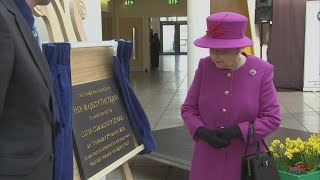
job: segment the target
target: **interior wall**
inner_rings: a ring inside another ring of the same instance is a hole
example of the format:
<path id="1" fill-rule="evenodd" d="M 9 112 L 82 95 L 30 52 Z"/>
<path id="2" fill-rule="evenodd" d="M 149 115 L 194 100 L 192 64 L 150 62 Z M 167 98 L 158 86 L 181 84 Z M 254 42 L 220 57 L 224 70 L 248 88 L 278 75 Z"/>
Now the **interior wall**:
<path id="1" fill-rule="evenodd" d="M 170 5 L 168 4 L 168 0 L 137 0 L 135 6 L 125 6 L 124 3 L 119 3 L 119 16 L 122 17 L 152 17 L 171 16 L 187 16 L 187 0 L 179 0 L 179 4 L 177 5 Z"/>
<path id="2" fill-rule="evenodd" d="M 150 42 L 150 18 L 148 17 L 143 17 L 143 36 L 142 38 L 143 42 L 143 61 L 143 69 L 145 72 L 150 70 L 150 60 L 151 54 L 150 49 L 151 51 Z"/>
<path id="3" fill-rule="evenodd" d="M 102 11 L 101 13 L 102 25 L 102 40 L 110 40 L 114 39 L 113 36 L 112 28 L 112 24 L 113 20 L 112 21 L 112 16 L 111 12 L 106 12 Z"/>
<path id="4" fill-rule="evenodd" d="M 156 33 L 160 34 L 160 17 L 152 17 L 151 22 L 151 28 L 152 28 L 154 33 Z"/>
<path id="5" fill-rule="evenodd" d="M 284 90 L 302 90 L 303 88 L 304 57 L 305 41 L 306 5 L 307 0 L 283 0 L 279 1 L 273 1 L 273 23 L 270 32 L 270 41 L 268 49 L 268 58 L 270 63 L 274 65 L 274 81 L 276 88 Z"/>
<path id="6" fill-rule="evenodd" d="M 100 0 L 101 2 L 101 11 L 104 12 L 111 12 L 112 10 L 111 5 L 110 7 L 111 1 L 109 0 Z"/>
<path id="7" fill-rule="evenodd" d="M 161 37 L 160 28 L 160 17 L 152 17 L 151 20 L 151 29 L 153 29 L 153 33 L 158 33 L 159 39 L 161 39 L 160 35 Z"/>
<path id="8" fill-rule="evenodd" d="M 133 26 L 135 28 L 136 36 L 135 41 L 136 39 L 136 45 L 135 43 L 136 50 L 135 55 L 135 59 L 131 59 L 131 63 L 130 63 L 132 71 L 143 71 L 143 65 L 144 67 L 143 59 L 144 55 L 143 54 L 143 42 L 144 44 L 143 34 L 144 30 L 143 29 L 143 18 L 135 17 L 131 18 L 120 18 L 119 21 L 119 38 L 122 39 L 126 40 L 130 40 L 132 41 L 132 31 Z"/>

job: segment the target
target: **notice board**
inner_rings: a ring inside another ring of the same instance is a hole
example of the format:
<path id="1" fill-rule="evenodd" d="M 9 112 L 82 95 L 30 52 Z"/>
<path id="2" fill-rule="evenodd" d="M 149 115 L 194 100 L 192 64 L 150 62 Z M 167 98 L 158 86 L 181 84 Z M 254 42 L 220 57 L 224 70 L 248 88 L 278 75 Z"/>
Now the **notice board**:
<path id="1" fill-rule="evenodd" d="M 313 92 L 316 91 L 320 91 L 320 50 L 319 52 L 320 46 L 320 1 L 306 1 L 306 15 L 305 34 L 304 69 L 304 76 L 303 91 L 309 91 Z"/>
<path id="2" fill-rule="evenodd" d="M 72 44 L 71 57 L 71 68 L 73 103 L 73 127 L 74 149 L 74 180 L 99 179 L 126 162 L 144 149 L 143 145 L 137 144 L 134 133 L 131 127 L 123 101 L 122 97 L 112 70 L 112 62 L 115 49 L 112 42 L 103 42 L 99 43 L 76 43 Z"/>

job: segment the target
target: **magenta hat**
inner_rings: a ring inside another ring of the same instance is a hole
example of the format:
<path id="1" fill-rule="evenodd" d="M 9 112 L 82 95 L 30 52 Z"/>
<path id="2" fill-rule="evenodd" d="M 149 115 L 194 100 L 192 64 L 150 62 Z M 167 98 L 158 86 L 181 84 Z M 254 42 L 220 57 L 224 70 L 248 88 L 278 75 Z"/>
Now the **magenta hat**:
<path id="1" fill-rule="evenodd" d="M 207 32 L 205 36 L 199 38 L 194 41 L 194 45 L 204 48 L 241 48 L 253 45 L 253 41 L 249 38 L 245 36 L 246 27 L 248 19 L 243 15 L 231 12 L 220 12 L 211 15 L 207 17 L 206 22 L 207 20 Z"/>

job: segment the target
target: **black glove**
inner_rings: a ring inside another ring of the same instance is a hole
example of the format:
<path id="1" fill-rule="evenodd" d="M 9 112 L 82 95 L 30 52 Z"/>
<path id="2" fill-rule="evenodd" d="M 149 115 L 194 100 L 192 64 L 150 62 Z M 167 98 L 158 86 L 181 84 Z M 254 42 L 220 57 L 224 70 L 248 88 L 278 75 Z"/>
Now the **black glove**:
<path id="1" fill-rule="evenodd" d="M 230 141 L 219 138 L 216 134 L 215 130 L 210 130 L 208 129 L 203 127 L 199 127 L 196 132 L 196 135 L 201 139 L 205 141 L 213 147 L 217 149 L 221 149 L 227 147 L 230 143 Z"/>
<path id="2" fill-rule="evenodd" d="M 232 126 L 224 128 L 223 128 L 216 130 L 216 132 L 217 136 L 224 140 L 230 141 L 231 139 L 238 138 L 242 138 L 242 134 L 240 129 L 238 125 L 234 126 Z"/>

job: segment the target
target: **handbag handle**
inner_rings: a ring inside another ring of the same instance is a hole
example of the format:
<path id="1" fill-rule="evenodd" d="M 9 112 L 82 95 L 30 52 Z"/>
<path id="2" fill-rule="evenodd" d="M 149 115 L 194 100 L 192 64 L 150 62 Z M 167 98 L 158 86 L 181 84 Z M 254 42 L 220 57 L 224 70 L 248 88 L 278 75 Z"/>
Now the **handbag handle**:
<path id="1" fill-rule="evenodd" d="M 255 127 L 254 122 L 249 122 L 249 124 L 247 136 L 247 141 L 246 145 L 245 154 L 246 156 L 247 154 L 250 138 L 251 133 L 253 136 L 253 138 L 255 146 L 256 151 L 256 155 L 258 158 L 260 151 L 260 144 L 258 140 L 257 142 Z M 264 140 L 262 139 L 261 141 L 264 146 L 270 155 L 270 151 L 266 144 Z"/>

